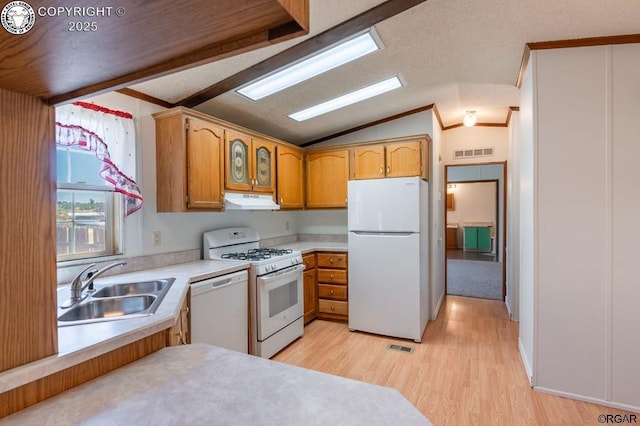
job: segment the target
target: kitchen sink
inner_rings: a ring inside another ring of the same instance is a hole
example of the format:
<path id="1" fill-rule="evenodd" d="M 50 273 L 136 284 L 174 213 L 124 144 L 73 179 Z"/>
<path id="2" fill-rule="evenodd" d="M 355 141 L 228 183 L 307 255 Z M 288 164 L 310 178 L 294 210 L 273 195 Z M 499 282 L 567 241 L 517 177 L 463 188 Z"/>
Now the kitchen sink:
<path id="1" fill-rule="evenodd" d="M 80 321 L 112 318 L 144 313 L 151 307 L 157 298 L 157 296 L 151 295 L 141 295 L 137 296 L 118 297 L 90 300 L 84 303 L 77 304 L 59 317 L 59 321 Z"/>
<path id="2" fill-rule="evenodd" d="M 66 309 L 58 308 L 58 326 L 64 326 L 78 325 L 97 322 L 119 320 L 149 316 L 155 313 L 161 302 L 175 280 L 174 278 L 156 280 L 110 284 L 99 287 L 84 300 Z"/>
<path id="3" fill-rule="evenodd" d="M 174 279 L 163 279 L 161 280 L 157 280 L 141 282 L 116 284 L 110 285 L 102 288 L 94 293 L 92 297 L 96 298 L 111 297 L 145 294 L 154 294 L 159 292 L 170 286 Z"/>

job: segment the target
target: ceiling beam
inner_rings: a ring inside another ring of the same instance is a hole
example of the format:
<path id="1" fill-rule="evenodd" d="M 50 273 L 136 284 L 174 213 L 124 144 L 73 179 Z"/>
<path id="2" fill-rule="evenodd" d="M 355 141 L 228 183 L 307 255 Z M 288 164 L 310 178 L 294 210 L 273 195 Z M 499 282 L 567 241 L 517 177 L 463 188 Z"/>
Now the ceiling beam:
<path id="1" fill-rule="evenodd" d="M 208 87 L 176 103 L 176 105 L 192 108 L 218 96 L 305 57 L 324 48 L 398 14 L 426 1 L 427 0 L 389 0 L 385 2 L 292 47 Z"/>
<path id="2" fill-rule="evenodd" d="M 144 93 L 128 88 L 123 88 L 115 91 L 122 94 L 154 104 L 167 108 L 171 108 L 175 106 L 175 105 L 171 103 Z"/>

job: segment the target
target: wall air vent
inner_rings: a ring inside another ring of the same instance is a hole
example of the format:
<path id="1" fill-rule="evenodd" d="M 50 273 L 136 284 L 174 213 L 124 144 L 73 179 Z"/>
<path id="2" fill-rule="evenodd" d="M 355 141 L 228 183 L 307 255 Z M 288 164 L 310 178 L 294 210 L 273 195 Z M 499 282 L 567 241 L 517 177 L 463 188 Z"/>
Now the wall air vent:
<path id="1" fill-rule="evenodd" d="M 454 150 L 454 159 L 459 159 L 481 157 L 486 157 L 494 155 L 494 147 L 487 147 L 485 148 L 479 148 L 459 150 Z"/>

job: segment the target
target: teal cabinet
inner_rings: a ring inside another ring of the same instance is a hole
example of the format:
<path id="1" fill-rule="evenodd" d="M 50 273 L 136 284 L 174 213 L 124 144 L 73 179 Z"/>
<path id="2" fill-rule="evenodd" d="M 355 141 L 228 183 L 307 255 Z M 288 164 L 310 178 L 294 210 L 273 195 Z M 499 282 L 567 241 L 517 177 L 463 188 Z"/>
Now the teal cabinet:
<path id="1" fill-rule="evenodd" d="M 468 226 L 464 228 L 464 249 L 468 250 L 491 251 L 491 236 L 490 227 L 470 227 Z"/>

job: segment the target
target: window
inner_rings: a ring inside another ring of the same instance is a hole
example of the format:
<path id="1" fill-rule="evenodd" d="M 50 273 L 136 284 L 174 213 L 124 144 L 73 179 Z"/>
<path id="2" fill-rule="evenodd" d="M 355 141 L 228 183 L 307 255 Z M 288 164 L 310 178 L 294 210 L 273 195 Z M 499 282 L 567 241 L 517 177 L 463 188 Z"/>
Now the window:
<path id="1" fill-rule="evenodd" d="M 56 134 L 57 184 L 56 225 L 58 261 L 122 254 L 121 231 L 123 218 L 142 208 L 143 200 L 140 189 L 133 178 L 136 174 L 135 137 L 135 124 L 131 113 L 111 109 L 88 102 L 79 101 L 56 108 Z"/>
<path id="2" fill-rule="evenodd" d="M 121 195 L 114 191 L 113 185 L 107 185 L 100 173 L 104 165 L 92 151 L 88 151 L 76 145 L 68 146 L 56 145 L 57 173 L 56 230 L 57 240 L 57 261 L 121 254 L 121 236 L 120 231 L 122 218 Z"/>

